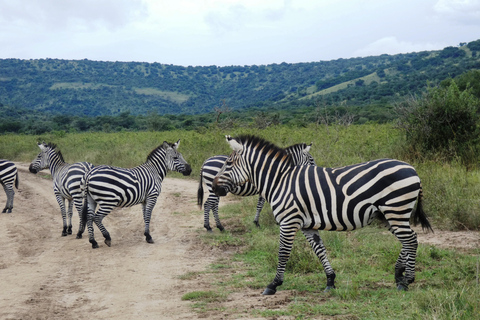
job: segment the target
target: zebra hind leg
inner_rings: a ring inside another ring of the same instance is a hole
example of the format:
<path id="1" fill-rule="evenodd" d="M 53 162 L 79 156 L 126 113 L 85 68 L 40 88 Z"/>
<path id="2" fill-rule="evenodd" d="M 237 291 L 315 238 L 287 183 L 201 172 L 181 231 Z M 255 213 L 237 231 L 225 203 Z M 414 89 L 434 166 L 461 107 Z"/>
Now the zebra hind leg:
<path id="1" fill-rule="evenodd" d="M 211 193 L 208 198 L 204 205 L 204 226 L 208 232 L 212 232 L 209 221 L 209 216 L 210 210 L 211 210 L 214 217 L 216 223 L 216 227 L 221 231 L 224 231 L 224 228 L 220 221 L 218 214 L 219 197 Z"/>
<path id="2" fill-rule="evenodd" d="M 331 290 L 336 288 L 335 285 L 335 280 L 336 276 L 334 271 L 329 262 L 326 253 L 326 249 L 324 245 L 322 240 L 319 235 L 318 230 L 306 229 L 302 229 L 302 231 L 308 241 L 310 245 L 322 264 L 325 273 L 327 278 L 327 284 L 324 292 L 327 292 Z"/>
<path id="3" fill-rule="evenodd" d="M 397 286 L 397 290 L 402 291 L 407 291 L 409 284 L 413 283 L 415 279 L 415 267 L 416 255 L 418 244 L 416 233 L 408 225 L 408 228 L 396 229 L 392 228 L 391 232 L 395 235 L 402 245 L 401 251 L 395 265 L 395 281 Z"/>

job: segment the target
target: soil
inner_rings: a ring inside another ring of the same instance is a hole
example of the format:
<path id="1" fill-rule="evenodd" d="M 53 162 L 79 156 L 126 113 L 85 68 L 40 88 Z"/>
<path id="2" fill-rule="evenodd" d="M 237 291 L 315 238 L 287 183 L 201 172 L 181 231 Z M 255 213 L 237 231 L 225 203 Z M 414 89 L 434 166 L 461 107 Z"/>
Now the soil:
<path id="1" fill-rule="evenodd" d="M 232 254 L 217 248 L 211 248 L 200 243 L 199 235 L 206 231 L 203 227 L 203 213 L 196 204 L 197 181 L 190 179 L 165 178 L 163 189 L 153 213 L 150 231 L 155 243 L 148 245 L 143 234 L 144 225 L 140 206 L 116 209 L 103 221 L 112 238 L 112 247 L 105 246 L 101 233 L 96 228 L 95 235 L 101 248 L 91 249 L 87 231 L 82 239 L 75 239 L 79 218 L 75 209 L 73 235 L 61 237 L 62 221 L 59 207 L 53 194 L 52 183 L 47 171 L 38 175 L 29 173 L 27 163 L 16 163 L 20 177 L 20 184 L 15 196 L 13 213 L 0 215 L 0 319 L 196 319 L 201 317 L 219 319 L 248 318 L 250 309 L 276 309 L 288 306 L 292 293 L 282 289 L 274 296 L 260 296 L 261 290 L 243 289 L 230 295 L 218 312 L 196 313 L 192 308 L 192 302 L 181 299 L 184 294 L 199 290 L 209 290 L 211 279 L 201 274 L 211 264 Z M 419 242 L 447 248 L 478 248 L 480 244 L 480 234 L 476 232 L 444 232 L 438 230 L 433 234 L 424 234 L 419 230 Z M 4 193 L 0 191 L 0 204 L 3 208 L 6 198 Z M 227 197 L 220 204 L 237 200 Z"/>

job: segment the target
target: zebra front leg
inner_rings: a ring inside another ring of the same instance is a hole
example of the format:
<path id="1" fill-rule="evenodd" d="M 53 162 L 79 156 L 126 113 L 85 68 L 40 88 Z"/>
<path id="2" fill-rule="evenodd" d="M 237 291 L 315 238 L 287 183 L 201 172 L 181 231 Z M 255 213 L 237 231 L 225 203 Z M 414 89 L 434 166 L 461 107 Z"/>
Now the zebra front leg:
<path id="1" fill-rule="evenodd" d="M 295 236 L 299 228 L 299 225 L 280 225 L 280 233 L 279 250 L 277 270 L 276 275 L 274 279 L 267 287 L 261 295 L 272 295 L 276 293 L 276 287 L 283 284 L 284 274 L 286 265 L 289 259 L 293 244 Z"/>
<path id="2" fill-rule="evenodd" d="M 327 279 L 327 283 L 326 287 L 324 291 L 326 292 L 330 290 L 335 288 L 334 280 L 336 276 L 334 271 L 331 266 L 327 258 L 326 249 L 324 245 L 322 240 L 319 235 L 318 230 L 306 229 L 301 229 L 306 238 L 309 242 L 313 250 L 321 262 L 325 272 Z"/>
<path id="3" fill-rule="evenodd" d="M 261 196 L 260 195 L 257 204 L 257 209 L 255 217 L 254 222 L 257 227 L 260 227 L 259 222 L 260 212 L 262 211 L 265 201 L 265 199 Z"/>

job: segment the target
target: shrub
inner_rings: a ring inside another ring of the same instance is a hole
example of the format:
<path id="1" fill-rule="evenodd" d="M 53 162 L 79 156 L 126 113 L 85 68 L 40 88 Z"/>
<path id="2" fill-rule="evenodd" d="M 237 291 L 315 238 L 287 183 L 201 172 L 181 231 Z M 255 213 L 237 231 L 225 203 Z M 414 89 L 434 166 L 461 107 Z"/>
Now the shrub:
<path id="1" fill-rule="evenodd" d="M 447 87 L 429 87 L 427 92 L 420 98 L 413 97 L 399 104 L 397 108 L 399 115 L 398 125 L 405 132 L 407 144 L 416 152 L 431 152 L 438 153 L 450 159 L 459 158 L 465 165 L 471 165 L 477 162 L 476 150 L 478 139 L 478 131 L 479 116 L 477 112 L 480 102 L 468 89 L 461 91 L 453 79 Z"/>

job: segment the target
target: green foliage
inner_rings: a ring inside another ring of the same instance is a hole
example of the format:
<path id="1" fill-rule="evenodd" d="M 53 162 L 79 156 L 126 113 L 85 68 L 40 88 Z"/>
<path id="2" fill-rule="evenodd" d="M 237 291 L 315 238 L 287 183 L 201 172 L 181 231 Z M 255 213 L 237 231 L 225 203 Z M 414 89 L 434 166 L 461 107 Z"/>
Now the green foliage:
<path id="1" fill-rule="evenodd" d="M 398 110 L 402 113 L 399 121 L 400 127 L 406 132 L 407 143 L 411 144 L 412 148 L 421 152 L 440 152 L 450 159 L 458 157 L 467 165 L 475 165 L 478 158 L 474 155 L 477 153 L 479 115 L 477 112 L 480 105 L 480 101 L 468 90 L 461 91 L 453 80 L 447 87 L 439 87 L 429 88 L 428 92 L 420 99 L 412 99 L 400 104 Z"/>
<path id="2" fill-rule="evenodd" d="M 404 54 L 291 64 L 286 63 L 256 66 L 200 67 L 185 67 L 153 63 L 44 59 L 34 60 L 0 59 L 0 119 L 11 118 L 18 121 L 20 114 L 27 117 L 35 112 L 43 116 L 63 115 L 64 118 L 51 119 L 43 126 L 31 124 L 28 133 L 39 134 L 53 129 L 68 131 L 71 127 L 84 132 L 85 118 L 102 117 L 100 123 L 87 125 L 88 129 L 114 131 L 121 127 L 130 130 L 145 130 L 146 123 L 140 128 L 128 118 L 128 113 L 134 116 L 181 114 L 196 115 L 214 112 L 217 106 L 224 101 L 233 110 L 237 111 L 254 108 L 269 108 L 294 110 L 314 106 L 317 101 L 330 106 L 346 105 L 350 106 L 387 105 L 404 96 L 419 93 L 425 88 L 427 81 L 437 84 L 446 79 L 476 68 L 480 57 L 476 52 L 477 45 L 475 41 L 461 47 L 449 47 L 442 50 Z M 179 127 L 162 119 L 147 119 L 150 129 L 163 130 Z M 0 132 L 28 132 L 18 128 L 19 123 L 0 122 Z M 2 105 L 14 108 L 5 113 Z M 113 120 L 129 120 L 124 124 Z M 191 124 L 186 119 L 185 129 Z M 119 119 L 110 117 L 124 115 Z"/>

